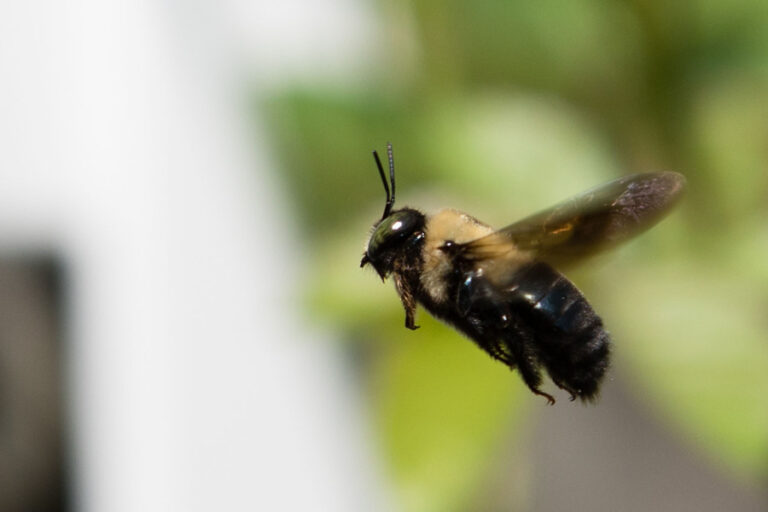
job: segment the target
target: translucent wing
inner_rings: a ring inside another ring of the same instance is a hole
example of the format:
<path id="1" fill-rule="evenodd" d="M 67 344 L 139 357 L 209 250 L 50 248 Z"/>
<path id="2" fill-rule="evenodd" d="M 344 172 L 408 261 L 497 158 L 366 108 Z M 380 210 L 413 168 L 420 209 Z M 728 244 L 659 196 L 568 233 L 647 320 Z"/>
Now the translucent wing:
<path id="1" fill-rule="evenodd" d="M 462 245 L 462 255 L 469 260 L 484 260 L 488 263 L 495 259 L 524 261 L 529 260 L 540 260 L 556 265 L 568 264 L 617 245 L 641 233 L 655 224 L 676 204 L 685 186 L 685 179 L 681 174 L 670 172 L 661 172 L 627 176 L 608 183 L 515 223 L 491 234 Z"/>

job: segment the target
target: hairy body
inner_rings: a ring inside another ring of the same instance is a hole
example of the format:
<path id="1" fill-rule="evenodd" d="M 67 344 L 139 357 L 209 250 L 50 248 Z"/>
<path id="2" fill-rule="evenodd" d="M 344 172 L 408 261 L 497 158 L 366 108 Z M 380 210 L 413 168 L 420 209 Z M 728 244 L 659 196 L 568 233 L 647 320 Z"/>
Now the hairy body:
<path id="1" fill-rule="evenodd" d="M 594 400 L 609 365 L 611 340 L 601 320 L 578 289 L 555 268 L 559 265 L 577 262 L 597 252 L 614 246 L 642 232 L 660 220 L 677 201 L 683 191 L 685 180 L 681 175 L 669 172 L 640 174 L 618 179 L 496 231 L 468 214 L 452 209 L 442 210 L 430 216 L 411 208 L 393 209 L 395 182 L 391 145 L 388 145 L 391 193 L 378 155 L 374 153 L 387 196 L 383 217 L 374 226 L 360 266 L 372 265 L 383 280 L 391 276 L 405 310 L 405 326 L 416 330 L 415 315 L 417 304 L 469 337 L 492 357 L 519 371 L 526 385 L 535 393 L 554 403 L 554 398 L 540 389 L 542 371 L 546 371 L 557 386 L 569 392 L 572 399 Z"/>

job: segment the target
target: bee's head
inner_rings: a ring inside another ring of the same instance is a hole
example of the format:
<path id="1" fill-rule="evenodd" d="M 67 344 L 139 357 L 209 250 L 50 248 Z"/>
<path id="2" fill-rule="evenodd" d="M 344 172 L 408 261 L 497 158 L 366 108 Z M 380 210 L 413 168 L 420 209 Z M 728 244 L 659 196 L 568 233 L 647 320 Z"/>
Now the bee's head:
<path id="1" fill-rule="evenodd" d="M 367 248 L 360 265 L 362 267 L 369 263 L 373 266 L 382 279 L 386 278 L 394 269 L 397 261 L 401 258 L 413 254 L 418 248 L 419 244 L 424 238 L 425 216 L 417 210 L 406 208 L 392 211 L 395 198 L 394 164 L 391 144 L 387 143 L 390 174 L 391 192 L 377 152 L 373 152 L 387 197 L 384 211 L 381 220 L 377 222 L 370 237 Z"/>

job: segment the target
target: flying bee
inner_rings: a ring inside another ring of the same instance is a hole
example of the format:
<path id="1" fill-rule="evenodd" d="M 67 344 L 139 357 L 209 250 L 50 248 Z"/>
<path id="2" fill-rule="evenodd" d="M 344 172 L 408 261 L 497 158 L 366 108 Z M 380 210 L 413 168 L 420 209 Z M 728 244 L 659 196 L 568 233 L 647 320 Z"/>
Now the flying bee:
<path id="1" fill-rule="evenodd" d="M 568 392 L 571 400 L 594 401 L 609 364 L 611 341 L 602 321 L 575 285 L 554 268 L 573 263 L 623 242 L 651 227 L 670 210 L 681 196 L 685 183 L 684 176 L 671 172 L 637 174 L 615 180 L 496 231 L 464 212 L 446 208 L 430 216 L 411 208 L 393 209 L 395 200 L 395 178 L 392 146 L 388 142 L 389 184 L 377 152 L 372 152 L 386 193 L 386 202 L 382 218 L 374 226 L 360 267 L 371 264 L 383 281 L 391 275 L 405 311 L 405 327 L 417 330 L 414 318 L 417 304 L 421 304 L 435 317 L 451 325 L 474 341 L 493 358 L 519 371 L 529 390 L 555 404 L 555 398 L 540 389 L 542 367 L 558 387 Z"/>

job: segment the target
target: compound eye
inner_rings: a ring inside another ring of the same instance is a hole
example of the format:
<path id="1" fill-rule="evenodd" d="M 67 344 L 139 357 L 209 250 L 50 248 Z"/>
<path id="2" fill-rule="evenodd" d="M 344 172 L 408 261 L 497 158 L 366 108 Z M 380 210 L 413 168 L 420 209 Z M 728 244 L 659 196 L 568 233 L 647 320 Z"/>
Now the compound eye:
<path id="1" fill-rule="evenodd" d="M 405 211 L 400 211 L 392 214 L 388 217 L 380 222 L 376 228 L 370 240 L 368 250 L 368 254 L 372 256 L 380 250 L 408 237 L 416 229 L 417 219 L 413 212 Z"/>

